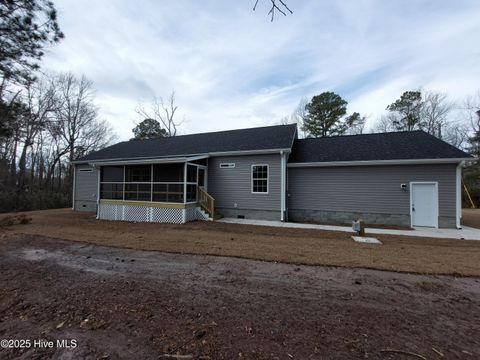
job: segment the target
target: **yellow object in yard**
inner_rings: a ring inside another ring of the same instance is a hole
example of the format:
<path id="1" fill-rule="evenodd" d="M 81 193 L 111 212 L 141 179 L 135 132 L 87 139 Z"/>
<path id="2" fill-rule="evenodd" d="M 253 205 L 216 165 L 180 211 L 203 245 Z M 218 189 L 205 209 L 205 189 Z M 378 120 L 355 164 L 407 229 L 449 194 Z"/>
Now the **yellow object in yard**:
<path id="1" fill-rule="evenodd" d="M 477 208 L 476 207 L 472 199 L 467 187 L 466 186 L 463 180 L 462 181 L 465 192 L 466 193 L 471 205 L 471 208 L 473 209 Z"/>

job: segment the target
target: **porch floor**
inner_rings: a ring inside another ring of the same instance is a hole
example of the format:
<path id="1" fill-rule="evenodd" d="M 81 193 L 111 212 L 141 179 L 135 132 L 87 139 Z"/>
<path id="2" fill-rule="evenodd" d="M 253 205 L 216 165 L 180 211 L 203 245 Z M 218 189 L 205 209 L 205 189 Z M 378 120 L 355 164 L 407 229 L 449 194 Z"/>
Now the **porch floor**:
<path id="1" fill-rule="evenodd" d="M 366 228 L 365 230 L 367 234 L 377 234 L 396 235 L 417 237 L 440 238 L 472 240 L 480 240 L 480 229 L 470 228 L 472 227 L 462 226 L 462 229 L 447 229 L 441 228 L 437 229 L 433 228 L 416 228 L 412 230 L 385 229 L 381 228 Z M 276 227 L 325 230 L 330 231 L 353 232 L 352 228 L 347 226 L 324 225 L 299 223 L 275 221 L 231 218 L 224 218 L 216 221 L 220 222 L 236 224 L 252 225 Z"/>

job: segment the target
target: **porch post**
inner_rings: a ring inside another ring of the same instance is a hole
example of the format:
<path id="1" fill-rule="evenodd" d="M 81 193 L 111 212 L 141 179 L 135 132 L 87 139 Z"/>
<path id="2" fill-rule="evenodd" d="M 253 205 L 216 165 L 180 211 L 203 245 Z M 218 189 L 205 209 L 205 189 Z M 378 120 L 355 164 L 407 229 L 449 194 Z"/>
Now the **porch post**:
<path id="1" fill-rule="evenodd" d="M 184 165 L 184 201 L 184 205 L 187 201 L 187 162 L 185 162 Z"/>
<path id="2" fill-rule="evenodd" d="M 153 175 L 154 177 L 153 170 L 153 164 L 151 164 L 151 183 L 150 196 L 151 194 L 150 199 L 150 201 L 153 202 L 153 189 L 154 185 L 153 184 Z"/>

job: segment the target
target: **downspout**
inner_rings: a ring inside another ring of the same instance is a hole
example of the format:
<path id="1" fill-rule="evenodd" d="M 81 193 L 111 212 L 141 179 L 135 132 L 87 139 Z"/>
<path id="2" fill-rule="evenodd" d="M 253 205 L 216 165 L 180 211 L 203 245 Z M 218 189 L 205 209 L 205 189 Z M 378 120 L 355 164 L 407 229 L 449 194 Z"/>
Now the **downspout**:
<path id="1" fill-rule="evenodd" d="M 457 165 L 456 170 L 456 227 L 457 229 L 461 229 L 461 225 L 462 205 L 461 193 L 462 175 L 462 169 L 466 161 L 462 161 Z"/>
<path id="2" fill-rule="evenodd" d="M 284 222 L 286 221 L 285 215 L 286 211 L 286 205 L 285 207 L 286 201 L 286 170 L 285 153 L 282 149 L 280 152 L 281 162 L 281 221 Z"/>
<path id="3" fill-rule="evenodd" d="M 100 213 L 100 184 L 101 172 L 101 168 L 99 165 L 98 169 L 96 165 L 93 165 L 93 167 L 97 172 L 97 198 L 96 215 L 96 219 L 99 219 Z"/>
<path id="4" fill-rule="evenodd" d="M 73 164 L 73 182 L 72 199 L 72 210 L 75 210 L 75 201 L 76 183 L 76 166 L 77 165 Z"/>

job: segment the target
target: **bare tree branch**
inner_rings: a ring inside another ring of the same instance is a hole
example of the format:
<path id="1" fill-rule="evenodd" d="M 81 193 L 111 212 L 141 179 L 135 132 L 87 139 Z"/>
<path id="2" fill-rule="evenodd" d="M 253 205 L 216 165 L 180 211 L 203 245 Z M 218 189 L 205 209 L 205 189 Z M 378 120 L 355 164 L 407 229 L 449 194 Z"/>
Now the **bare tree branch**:
<path id="1" fill-rule="evenodd" d="M 283 0 L 270 0 L 271 6 L 267 14 L 271 16 L 271 22 L 274 22 L 275 12 L 278 12 L 286 16 L 288 11 L 291 15 L 293 12 Z M 256 0 L 253 9 L 253 11 L 255 11 L 258 5 L 259 1 L 260 0 Z M 281 5 L 279 6 L 278 4 L 277 6 L 277 2 Z"/>
<path id="2" fill-rule="evenodd" d="M 142 120 L 147 119 L 152 119 L 158 121 L 163 129 L 165 129 L 167 137 L 176 136 L 178 127 L 182 125 L 184 121 L 176 121 L 175 117 L 178 107 L 175 103 L 175 93 L 173 90 L 166 102 L 165 102 L 162 97 L 154 97 L 150 106 L 150 110 L 146 110 L 142 104 L 138 105 L 135 110 L 140 116 Z"/>

